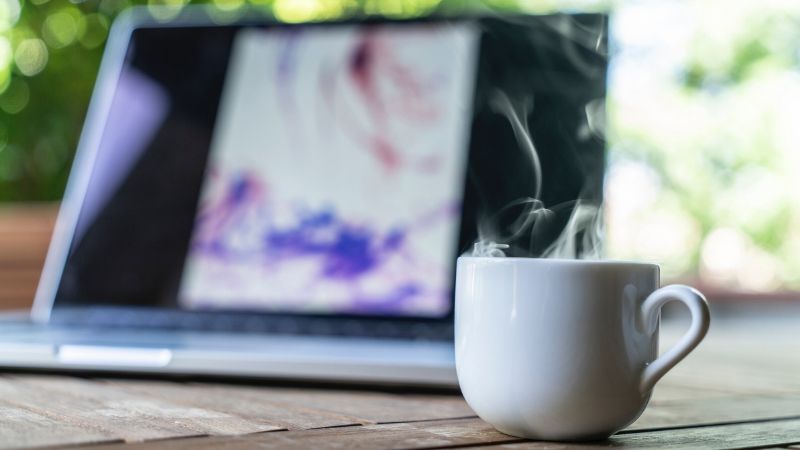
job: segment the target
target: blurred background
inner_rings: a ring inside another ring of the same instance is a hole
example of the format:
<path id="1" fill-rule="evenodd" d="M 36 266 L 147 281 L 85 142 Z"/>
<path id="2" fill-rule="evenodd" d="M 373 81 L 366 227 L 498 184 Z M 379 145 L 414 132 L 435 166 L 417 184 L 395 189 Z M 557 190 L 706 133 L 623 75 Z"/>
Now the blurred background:
<path id="1" fill-rule="evenodd" d="M 403 17 L 469 11 L 545 13 L 559 11 L 611 11 L 612 50 L 607 104 L 606 255 L 612 258 L 645 260 L 661 263 L 666 281 L 680 281 L 700 286 L 714 301 L 797 300 L 800 292 L 800 185 L 794 172 L 800 167 L 800 128 L 795 111 L 800 103 L 800 2 L 793 0 L 598 1 L 518 0 L 219 0 L 206 3 L 220 22 L 234 20 L 248 8 L 258 8 L 284 22 L 333 19 L 364 14 Z M 143 1 L 121 0 L 0 0 L 0 306 L 24 306 L 9 299 L 31 298 L 52 225 L 56 202 L 61 198 L 110 24 L 121 10 L 137 3 L 171 7 L 159 10 L 163 20 L 168 20 L 190 2 L 179 0 Z"/>

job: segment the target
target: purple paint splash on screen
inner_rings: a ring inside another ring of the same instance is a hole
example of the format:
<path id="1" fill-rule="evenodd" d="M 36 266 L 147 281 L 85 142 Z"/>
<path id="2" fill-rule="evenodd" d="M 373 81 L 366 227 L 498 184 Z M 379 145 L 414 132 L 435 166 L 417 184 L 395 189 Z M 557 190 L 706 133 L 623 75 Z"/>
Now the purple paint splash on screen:
<path id="1" fill-rule="evenodd" d="M 265 186 L 252 174 L 243 173 L 231 178 L 218 201 L 212 203 L 198 214 L 196 232 L 191 251 L 195 258 L 205 258 L 231 264 L 244 260 L 257 263 L 265 272 L 295 260 L 313 261 L 316 267 L 315 276 L 319 282 L 338 282 L 351 288 L 349 312 L 376 312 L 389 313 L 403 309 L 404 302 L 420 295 L 448 295 L 448 291 L 440 289 L 430 293 L 422 281 L 409 280 L 387 285 L 386 292 L 379 295 L 369 295 L 360 291 L 354 284 L 375 273 L 393 257 L 400 257 L 411 264 L 416 264 L 415 258 L 405 245 L 415 232 L 435 225 L 437 221 L 454 220 L 461 211 L 457 204 L 449 204 L 423 214 L 405 224 L 398 224 L 383 232 L 366 225 L 349 222 L 338 215 L 335 209 L 329 206 L 316 209 L 309 209 L 299 205 L 292 206 L 293 223 L 283 226 L 277 225 L 270 215 L 273 209 Z M 245 246 L 237 245 L 236 235 L 257 235 L 254 245 Z"/>

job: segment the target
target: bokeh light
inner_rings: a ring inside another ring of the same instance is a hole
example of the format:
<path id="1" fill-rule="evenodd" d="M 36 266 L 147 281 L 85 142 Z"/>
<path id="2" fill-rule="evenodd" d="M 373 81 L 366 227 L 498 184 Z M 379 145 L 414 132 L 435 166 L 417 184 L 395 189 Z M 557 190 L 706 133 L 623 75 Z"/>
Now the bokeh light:
<path id="1" fill-rule="evenodd" d="M 48 60 L 48 50 L 46 45 L 43 40 L 36 38 L 31 38 L 20 41 L 15 51 L 14 60 L 18 69 L 23 75 L 30 76 L 36 75 L 44 69 Z"/>
<path id="2" fill-rule="evenodd" d="M 16 24 L 19 19 L 21 11 L 21 6 L 18 0 L 0 0 L 0 33 L 8 30 Z"/>
<path id="3" fill-rule="evenodd" d="M 213 0 L 213 4 L 217 9 L 228 12 L 240 10 L 245 4 L 245 0 Z"/>
<path id="4" fill-rule="evenodd" d="M 11 67 L 13 60 L 13 52 L 10 41 L 5 36 L 0 36 L 0 94 L 5 91 L 10 81 Z"/>
<path id="5" fill-rule="evenodd" d="M 183 9 L 189 2 L 188 0 L 149 0 L 147 3 L 151 15 L 158 20 L 164 21 L 168 21 L 178 16 Z"/>
<path id="6" fill-rule="evenodd" d="M 345 6 L 342 1 L 332 0 L 275 0 L 273 7 L 274 14 L 277 19 L 286 22 L 293 23 L 339 17 L 344 13 Z"/>
<path id="7" fill-rule="evenodd" d="M 52 48 L 62 48 L 73 43 L 78 37 L 85 26 L 83 22 L 83 18 L 78 9 L 66 7 L 52 14 L 48 15 L 44 22 L 42 29 L 42 36 L 47 44 Z"/>

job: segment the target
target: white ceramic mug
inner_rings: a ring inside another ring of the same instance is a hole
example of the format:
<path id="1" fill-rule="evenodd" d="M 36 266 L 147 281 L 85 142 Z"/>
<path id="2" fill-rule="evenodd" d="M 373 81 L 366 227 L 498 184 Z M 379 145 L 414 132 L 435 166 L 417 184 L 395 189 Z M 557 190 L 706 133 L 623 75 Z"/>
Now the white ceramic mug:
<path id="1" fill-rule="evenodd" d="M 526 438 L 549 440 L 589 440 L 605 438 L 636 420 L 646 407 L 654 384 L 693 349 L 705 336 L 710 320 L 708 305 L 703 295 L 689 286 L 675 285 L 659 288 L 659 266 L 651 264 L 631 262 L 514 258 L 466 257 L 457 260 L 455 319 L 456 363 L 460 387 L 467 402 L 478 415 L 503 433 Z M 673 348 L 658 357 L 658 330 L 661 306 L 672 300 L 683 302 L 691 310 L 692 321 L 689 331 Z"/>

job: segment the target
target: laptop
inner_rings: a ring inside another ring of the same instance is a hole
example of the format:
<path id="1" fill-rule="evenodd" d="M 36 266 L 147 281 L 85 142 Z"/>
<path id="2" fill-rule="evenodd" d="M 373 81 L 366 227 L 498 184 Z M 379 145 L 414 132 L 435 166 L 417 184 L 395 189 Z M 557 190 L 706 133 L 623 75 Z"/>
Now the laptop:
<path id="1" fill-rule="evenodd" d="M 543 171 L 541 200 L 549 205 L 600 194 L 604 159 L 604 140 L 588 111 L 604 101 L 606 72 L 606 17 L 598 14 L 500 17 L 434 17 L 410 20 L 365 19 L 291 25 L 249 14 L 225 23 L 198 6 L 167 22 L 143 8 L 128 10 L 112 27 L 30 318 L 7 315 L 0 324 L 0 367 L 35 370 L 226 377 L 455 387 L 453 336 L 453 278 L 456 258 L 474 244 L 480 221 L 518 199 L 530 196 L 537 182 L 521 129 L 532 136 Z M 506 100 L 506 112 L 496 105 L 499 94 Z"/>

